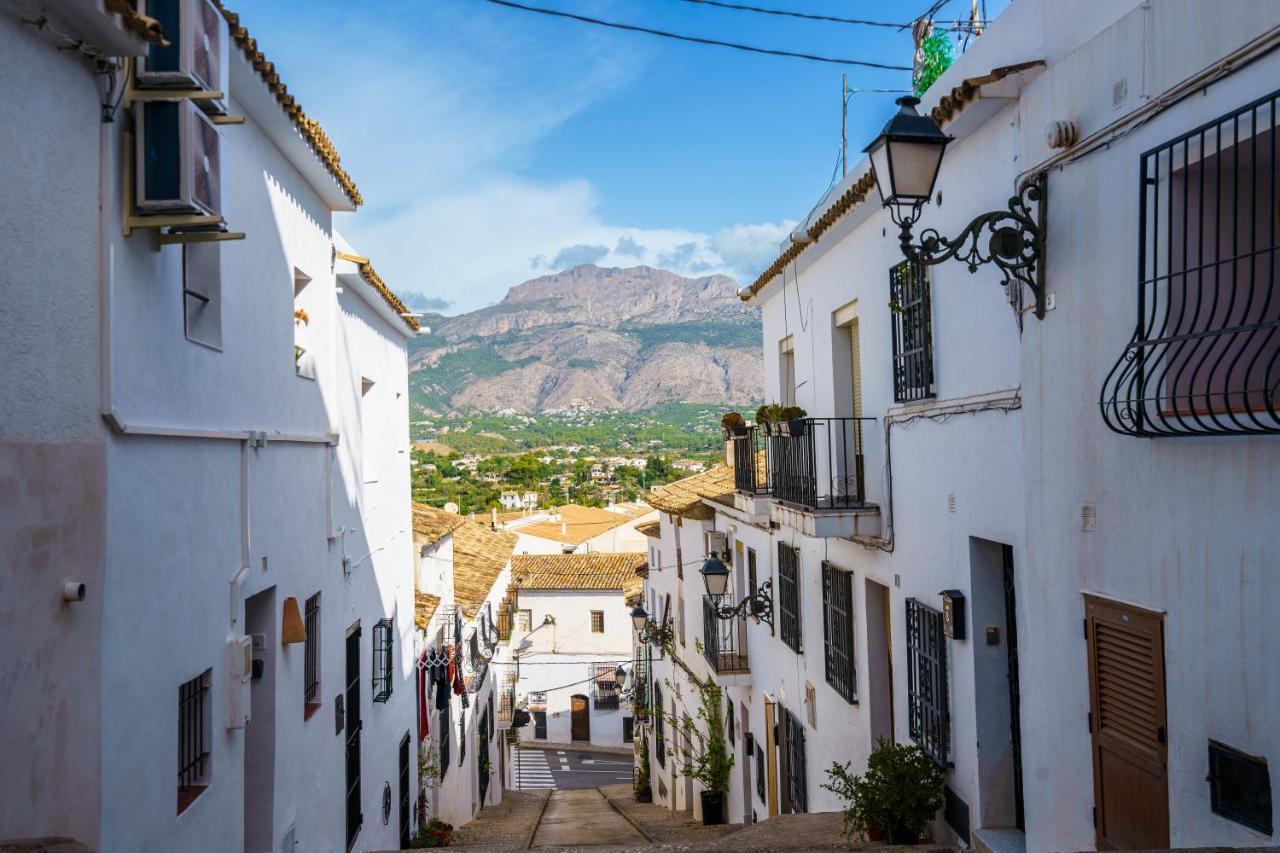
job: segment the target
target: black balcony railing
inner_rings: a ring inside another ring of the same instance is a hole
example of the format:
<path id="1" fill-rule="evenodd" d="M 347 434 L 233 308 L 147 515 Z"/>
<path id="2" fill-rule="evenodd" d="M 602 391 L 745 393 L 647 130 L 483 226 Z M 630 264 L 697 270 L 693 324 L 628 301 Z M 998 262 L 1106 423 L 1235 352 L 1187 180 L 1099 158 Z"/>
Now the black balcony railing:
<path id="1" fill-rule="evenodd" d="M 767 438 L 767 461 L 770 492 L 776 500 L 811 509 L 857 508 L 866 505 L 863 430 L 875 422 L 873 418 L 804 418 L 768 426 Z"/>
<path id="2" fill-rule="evenodd" d="M 760 455 L 763 441 L 757 427 L 752 426 L 725 432 L 726 440 L 732 441 L 732 452 L 734 467 L 735 491 L 746 494 L 768 494 L 768 488 L 766 470 Z"/>
<path id="3" fill-rule="evenodd" d="M 749 672 L 747 653 L 745 622 L 739 617 L 721 621 L 716 611 L 720 602 L 717 597 L 703 595 L 703 636 L 704 654 L 714 670 L 719 674 L 742 673 Z"/>

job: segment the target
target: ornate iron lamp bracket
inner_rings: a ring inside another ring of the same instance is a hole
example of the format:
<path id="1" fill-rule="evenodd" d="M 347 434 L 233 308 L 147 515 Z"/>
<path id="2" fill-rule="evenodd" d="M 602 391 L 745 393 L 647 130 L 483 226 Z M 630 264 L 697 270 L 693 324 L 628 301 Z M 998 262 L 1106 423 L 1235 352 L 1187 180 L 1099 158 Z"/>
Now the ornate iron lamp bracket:
<path id="1" fill-rule="evenodd" d="M 648 621 L 645 626 L 638 634 L 638 639 L 641 644 L 648 643 L 660 647 L 674 642 L 674 630 L 669 617 L 660 625 L 652 620 Z"/>
<path id="2" fill-rule="evenodd" d="M 1025 183 L 1016 195 L 1010 198 L 1008 210 L 986 212 L 976 217 L 955 238 L 947 239 L 934 229 L 923 230 L 918 246 L 911 243 L 910 231 L 919 214 L 918 207 L 909 214 L 894 218 L 901 227 L 901 242 L 905 257 L 924 265 L 935 265 L 954 258 L 966 264 L 972 274 L 982 265 L 993 261 L 1004 275 L 1003 285 L 1021 327 L 1022 287 L 1029 289 L 1035 297 L 1034 313 L 1042 320 L 1046 310 L 1046 295 L 1044 279 L 1044 228 L 1047 194 L 1046 174 L 1040 173 Z"/>
<path id="3" fill-rule="evenodd" d="M 720 620 L 728 620 L 740 617 L 749 617 L 758 623 L 763 622 L 773 628 L 773 604 L 771 592 L 771 580 L 765 580 L 757 590 L 743 598 L 738 604 L 732 606 L 724 605 L 715 605 L 715 613 Z"/>

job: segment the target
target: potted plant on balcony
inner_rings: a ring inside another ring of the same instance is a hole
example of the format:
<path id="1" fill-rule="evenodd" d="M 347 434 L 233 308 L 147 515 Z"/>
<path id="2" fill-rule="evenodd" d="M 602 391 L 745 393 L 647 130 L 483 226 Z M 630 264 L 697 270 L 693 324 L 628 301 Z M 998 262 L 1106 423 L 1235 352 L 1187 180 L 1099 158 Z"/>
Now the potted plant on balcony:
<path id="1" fill-rule="evenodd" d="M 807 427 L 807 414 L 804 409 L 797 406 L 790 406 L 782 409 L 779 426 L 780 434 L 796 437 L 804 435 Z"/>
<path id="2" fill-rule="evenodd" d="M 747 435 L 748 429 L 746 419 L 738 412 L 729 412 L 722 416 L 720 423 L 727 437 L 741 437 Z"/>
<path id="3" fill-rule="evenodd" d="M 860 776 L 850 775 L 849 764 L 833 763 L 827 773 L 829 781 L 821 786 L 844 800 L 844 832 L 847 838 L 862 835 L 872 840 L 883 840 L 893 844 L 915 844 L 920 840 L 928 823 L 943 805 L 943 773 L 934 760 L 917 745 L 899 744 L 881 738 L 868 759 L 866 773 Z"/>
<path id="4" fill-rule="evenodd" d="M 783 421 L 783 412 L 787 408 L 776 402 L 763 405 L 756 410 L 756 422 L 767 435 L 778 435 L 778 425 Z"/>

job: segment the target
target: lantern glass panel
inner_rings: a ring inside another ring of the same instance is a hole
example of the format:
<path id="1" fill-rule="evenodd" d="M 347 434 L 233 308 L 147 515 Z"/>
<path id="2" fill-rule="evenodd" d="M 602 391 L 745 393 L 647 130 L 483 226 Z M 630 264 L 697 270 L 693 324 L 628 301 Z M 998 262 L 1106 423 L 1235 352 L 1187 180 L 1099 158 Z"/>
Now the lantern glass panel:
<path id="1" fill-rule="evenodd" d="M 928 143 L 890 140 L 882 148 L 887 149 L 892 172 L 893 196 L 899 200 L 927 200 L 932 190 L 945 146 L 932 142 Z"/>

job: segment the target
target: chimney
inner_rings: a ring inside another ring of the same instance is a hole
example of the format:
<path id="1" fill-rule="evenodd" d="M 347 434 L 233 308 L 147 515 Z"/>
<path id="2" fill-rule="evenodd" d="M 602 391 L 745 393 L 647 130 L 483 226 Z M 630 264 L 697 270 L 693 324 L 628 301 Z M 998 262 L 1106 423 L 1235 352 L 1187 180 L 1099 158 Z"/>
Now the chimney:
<path id="1" fill-rule="evenodd" d="M 491 512 L 491 529 L 496 530 L 497 528 L 497 509 L 492 507 Z"/>

